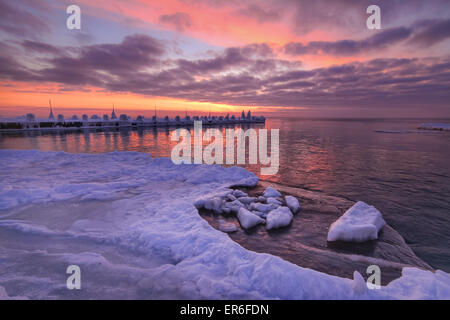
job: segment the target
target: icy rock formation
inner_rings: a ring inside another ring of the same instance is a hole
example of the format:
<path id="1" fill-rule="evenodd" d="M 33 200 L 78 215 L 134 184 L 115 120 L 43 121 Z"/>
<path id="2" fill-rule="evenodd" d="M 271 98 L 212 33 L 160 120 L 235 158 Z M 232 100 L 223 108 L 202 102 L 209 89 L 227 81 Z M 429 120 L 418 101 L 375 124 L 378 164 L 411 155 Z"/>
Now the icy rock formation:
<path id="1" fill-rule="evenodd" d="M 229 214 L 233 211 L 228 207 L 225 206 L 225 205 L 220 209 L 222 209 L 222 213 Z"/>
<path id="2" fill-rule="evenodd" d="M 276 198 L 272 197 L 268 197 L 270 198 L 267 198 L 266 202 L 269 204 L 273 204 L 278 206 L 282 205 L 282 202 Z"/>
<path id="3" fill-rule="evenodd" d="M 263 196 L 258 196 L 257 199 L 258 202 L 265 203 L 266 202 L 266 198 Z"/>
<path id="4" fill-rule="evenodd" d="M 265 198 L 276 197 L 281 197 L 281 193 L 277 191 L 277 190 L 272 187 L 267 187 L 263 195 Z"/>
<path id="5" fill-rule="evenodd" d="M 216 196 L 210 197 L 202 197 L 194 201 L 194 206 L 198 209 L 205 208 L 205 209 L 213 211 L 218 214 L 223 212 L 223 206 L 225 202 L 224 203 L 223 197 L 225 197 L 218 194 Z"/>
<path id="6" fill-rule="evenodd" d="M 206 200 L 204 204 L 204 207 L 205 209 L 214 211 L 216 213 L 222 213 L 222 206 L 224 202 L 223 199 L 222 199 L 218 197 L 214 197 L 214 198 Z"/>
<path id="7" fill-rule="evenodd" d="M 256 225 L 261 224 L 265 222 L 264 219 L 263 219 L 244 208 L 240 208 L 237 216 L 241 225 L 244 229 L 249 229 L 256 226 Z"/>
<path id="8" fill-rule="evenodd" d="M 264 219 L 267 217 L 267 213 L 259 211 L 254 210 L 250 212 Z"/>
<path id="9" fill-rule="evenodd" d="M 252 203 L 250 207 L 252 211 L 253 210 L 260 211 L 260 212 L 267 213 L 272 210 L 276 209 L 279 206 L 272 204 L 267 204 L 259 203 L 255 202 L 257 203 Z"/>
<path id="10" fill-rule="evenodd" d="M 248 197 L 248 194 L 240 190 L 237 189 L 233 191 L 233 195 L 237 198 L 246 197 Z"/>
<path id="11" fill-rule="evenodd" d="M 361 201 L 359 201 L 350 208 L 336 221 L 331 225 L 327 237 L 328 241 L 339 241 L 337 240 L 345 241 L 362 242 L 377 239 L 379 230 L 386 224 L 380 212 L 376 208 Z"/>
<path id="12" fill-rule="evenodd" d="M 256 201 L 257 198 L 255 197 L 241 197 L 237 200 L 240 202 L 244 204 L 251 204 L 251 203 Z"/>
<path id="13" fill-rule="evenodd" d="M 231 202 L 227 202 L 224 204 L 224 208 L 228 208 L 232 212 L 237 214 L 241 207 L 242 208 L 246 206 L 238 200 L 235 200 Z"/>
<path id="14" fill-rule="evenodd" d="M 286 205 L 287 205 L 294 215 L 296 213 L 300 210 L 300 205 L 298 199 L 292 196 L 288 195 L 289 196 L 285 196 Z"/>
<path id="15" fill-rule="evenodd" d="M 268 230 L 287 226 L 291 223 L 293 219 L 293 215 L 291 211 L 288 207 L 278 207 L 278 208 L 269 212 L 266 219 L 266 229 Z"/>

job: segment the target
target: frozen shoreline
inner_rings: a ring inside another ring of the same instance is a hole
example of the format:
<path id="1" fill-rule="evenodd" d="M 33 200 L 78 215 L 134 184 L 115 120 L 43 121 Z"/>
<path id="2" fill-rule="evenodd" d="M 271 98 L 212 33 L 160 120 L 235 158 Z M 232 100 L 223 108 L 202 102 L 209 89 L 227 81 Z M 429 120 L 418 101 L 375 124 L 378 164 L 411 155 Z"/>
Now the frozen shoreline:
<path id="1" fill-rule="evenodd" d="M 35 299 L 74 298 L 100 298 L 147 299 L 151 298 L 228 299 L 389 299 L 403 298 L 434 299 L 450 298 L 450 275 L 441 271 L 434 272 L 405 267 L 402 277 L 379 290 L 354 291 L 355 282 L 297 266 L 275 256 L 248 251 L 233 241 L 225 234 L 213 228 L 201 218 L 193 204 L 199 197 L 227 192 L 232 185 L 253 186 L 258 182 L 257 177 L 242 168 L 227 168 L 203 165 L 175 165 L 167 158 L 151 158 L 146 154 L 131 152 L 116 152 L 104 154 L 73 154 L 54 152 L 0 150 L 0 158 L 3 165 L 0 170 L 3 181 L 0 190 L 0 286 L 4 288 L 4 297 L 26 297 Z M 70 264 L 78 264 L 83 271 L 82 291 L 70 291 L 65 288 L 65 268 Z"/>

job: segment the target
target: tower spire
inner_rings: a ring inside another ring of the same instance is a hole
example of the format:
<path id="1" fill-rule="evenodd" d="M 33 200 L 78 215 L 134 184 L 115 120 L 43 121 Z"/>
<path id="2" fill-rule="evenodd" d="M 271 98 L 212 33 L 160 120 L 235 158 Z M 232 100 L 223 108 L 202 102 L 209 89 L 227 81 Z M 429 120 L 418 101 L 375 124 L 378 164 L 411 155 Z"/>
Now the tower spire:
<path id="1" fill-rule="evenodd" d="M 111 115 L 111 119 L 113 120 L 117 119 L 117 117 L 115 113 L 115 106 L 113 102 L 113 106 Z"/>
<path id="2" fill-rule="evenodd" d="M 51 99 L 49 99 L 49 106 L 50 108 L 49 119 L 54 119 L 54 117 L 51 103 Z"/>

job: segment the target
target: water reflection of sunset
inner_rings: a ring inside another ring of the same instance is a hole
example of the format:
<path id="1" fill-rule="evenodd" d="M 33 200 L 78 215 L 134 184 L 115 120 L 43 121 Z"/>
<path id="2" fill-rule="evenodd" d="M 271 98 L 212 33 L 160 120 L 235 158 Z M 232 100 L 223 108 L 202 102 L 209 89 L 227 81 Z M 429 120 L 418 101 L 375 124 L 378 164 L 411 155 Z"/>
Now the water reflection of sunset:
<path id="1" fill-rule="evenodd" d="M 73 153 L 95 153 L 119 151 L 135 151 L 148 153 L 155 157 L 170 157 L 172 149 L 179 142 L 171 140 L 171 136 L 175 128 L 153 128 L 149 129 L 133 128 L 124 128 L 116 130 L 82 130 L 74 132 L 69 131 L 53 132 L 35 132 L 13 133 L 14 139 L 3 139 L 0 147 L 5 148 L 33 149 L 63 151 Z M 259 163 L 255 164 L 249 164 L 248 138 L 246 143 L 244 167 L 258 175 L 262 179 L 278 182 L 282 181 L 282 176 L 287 168 L 294 170 L 301 175 L 313 175 L 318 183 L 327 183 L 328 179 L 324 175 L 331 170 L 333 154 L 330 150 L 324 150 L 323 146 L 298 143 L 281 143 L 280 148 L 280 172 L 269 176 L 261 175 L 261 167 L 268 167 Z M 281 124 L 278 120 L 267 120 L 266 125 L 245 125 L 233 127 L 216 127 L 223 136 L 223 148 L 226 149 L 226 128 L 240 128 L 244 130 L 252 128 L 258 131 L 261 128 L 269 129 L 284 127 L 280 134 L 281 141 L 287 140 L 286 133 L 294 129 L 293 125 L 289 122 Z M 202 139 L 203 149 L 212 142 L 206 139 Z M 234 154 L 235 160 L 237 155 L 236 140 L 234 140 Z M 194 132 L 192 126 L 189 130 L 193 143 Z M 268 153 L 271 149 L 270 136 L 268 133 Z M 205 126 L 203 133 L 209 128 Z M 192 151 L 192 160 L 194 153 Z"/>

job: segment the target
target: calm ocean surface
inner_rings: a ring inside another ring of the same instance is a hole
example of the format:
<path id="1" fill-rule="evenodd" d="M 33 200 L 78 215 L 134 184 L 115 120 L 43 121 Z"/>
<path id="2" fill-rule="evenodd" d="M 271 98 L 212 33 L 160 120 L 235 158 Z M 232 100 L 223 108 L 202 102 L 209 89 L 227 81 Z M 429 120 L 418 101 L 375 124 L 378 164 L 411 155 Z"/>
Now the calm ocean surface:
<path id="1" fill-rule="evenodd" d="M 450 132 L 406 132 L 415 129 L 422 122 L 433 122 L 433 120 L 339 120 L 280 118 L 267 119 L 265 128 L 280 128 L 280 169 L 277 175 L 260 177 L 278 183 L 314 190 L 355 200 L 362 200 L 377 207 L 383 214 L 387 222 L 401 234 L 417 255 L 434 267 L 450 272 Z M 150 152 L 154 157 L 169 156 L 175 143 L 170 140 L 170 131 L 165 129 L 126 129 L 118 131 L 40 132 L 14 133 L 0 133 L 0 149 L 31 149 L 96 153 L 116 150 Z M 259 175 L 258 166 L 246 166 L 250 170 Z"/>

